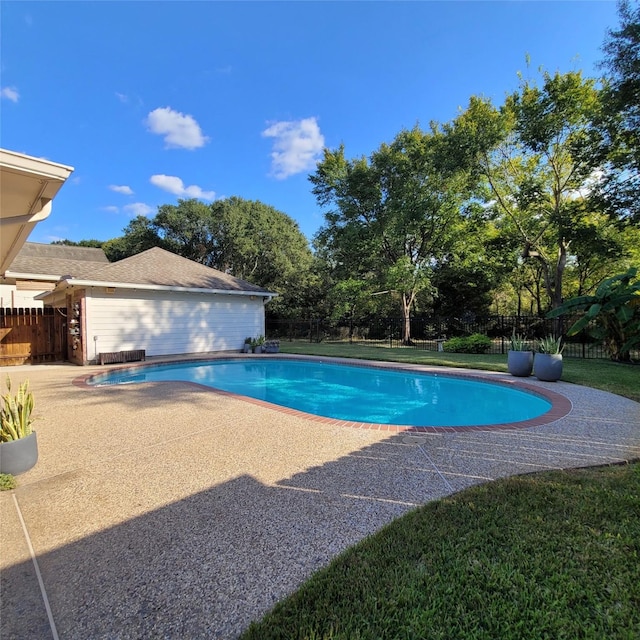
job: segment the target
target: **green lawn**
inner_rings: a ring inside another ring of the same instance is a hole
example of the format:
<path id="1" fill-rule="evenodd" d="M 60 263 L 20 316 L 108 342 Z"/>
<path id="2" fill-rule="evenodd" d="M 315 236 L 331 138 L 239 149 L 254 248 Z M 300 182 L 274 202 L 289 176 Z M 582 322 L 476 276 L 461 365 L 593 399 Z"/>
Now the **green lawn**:
<path id="1" fill-rule="evenodd" d="M 444 639 L 467 640 L 524 639 L 640 639 L 640 463 L 633 464 L 518 476 L 475 487 L 418 508 L 339 556 L 243 635 L 244 640 L 341 638 L 346 639 Z M 281 343 L 282 351 L 468 367 L 506 371 L 506 356 L 477 356 L 334 344 Z M 602 361 L 565 359 L 564 380 L 608 390 L 640 401 L 640 368 Z"/>

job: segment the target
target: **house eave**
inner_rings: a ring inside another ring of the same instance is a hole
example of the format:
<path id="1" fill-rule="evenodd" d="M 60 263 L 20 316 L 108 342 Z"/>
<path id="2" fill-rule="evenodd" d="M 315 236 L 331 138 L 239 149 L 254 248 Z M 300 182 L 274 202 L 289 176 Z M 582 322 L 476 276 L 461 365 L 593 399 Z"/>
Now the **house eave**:
<path id="1" fill-rule="evenodd" d="M 268 301 L 277 296 L 278 294 L 274 292 L 264 291 L 240 290 L 217 289 L 207 288 L 185 287 L 169 285 L 141 284 L 135 283 L 110 282 L 76 279 L 64 279 L 58 283 L 55 290 L 36 296 L 35 299 L 41 300 L 66 287 L 90 287 L 109 288 L 133 290 L 156 291 L 191 293 L 210 295 L 228 295 L 250 297 L 260 297 Z"/>
<path id="2" fill-rule="evenodd" d="M 64 274 L 46 274 L 6 271 L 4 275 L 6 279 L 7 278 L 25 280 L 54 282 L 58 281 L 62 278 Z"/>
<path id="3" fill-rule="evenodd" d="M 0 274 L 4 272 L 10 265 L 36 224 L 50 216 L 52 200 L 74 169 L 68 166 L 0 148 Z"/>

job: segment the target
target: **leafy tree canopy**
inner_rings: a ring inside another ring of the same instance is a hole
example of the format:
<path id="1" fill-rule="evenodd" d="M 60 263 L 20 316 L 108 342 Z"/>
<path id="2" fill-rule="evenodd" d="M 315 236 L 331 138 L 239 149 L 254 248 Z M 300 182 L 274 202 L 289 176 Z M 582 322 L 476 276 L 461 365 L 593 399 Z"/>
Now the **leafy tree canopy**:
<path id="1" fill-rule="evenodd" d="M 104 241 L 97 240 L 93 239 L 77 241 L 73 241 L 65 239 L 53 241 L 51 244 L 56 245 L 75 246 L 93 248 L 102 248 L 104 244 Z"/>
<path id="2" fill-rule="evenodd" d="M 602 65 L 607 73 L 607 81 L 603 94 L 603 112 L 598 124 L 604 141 L 601 148 L 603 165 L 606 170 L 606 177 L 596 195 L 600 197 L 612 215 L 636 223 L 640 222 L 640 3 L 623 0 L 619 4 L 620 24 L 618 29 L 609 30 L 603 47 L 605 58 Z"/>
<path id="3" fill-rule="evenodd" d="M 162 205 L 154 218 L 135 217 L 124 230 L 124 236 L 103 243 L 103 249 L 111 261 L 119 260 L 156 246 L 164 248 L 184 257 L 235 276 L 281 294 L 269 306 L 270 314 L 299 316 L 307 306 L 317 283 L 311 268 L 313 257 L 307 240 L 300 231 L 296 222 L 287 215 L 264 203 L 233 197 L 208 204 L 195 199 L 179 200 L 177 205 Z"/>
<path id="4" fill-rule="evenodd" d="M 535 263 L 542 277 L 547 301 L 544 307 L 555 308 L 561 304 L 566 270 L 587 230 L 596 235 L 603 233 L 607 223 L 598 224 L 599 220 L 588 197 L 590 184 L 598 167 L 596 154 L 587 152 L 595 143 L 591 135 L 592 124 L 600 109 L 600 94 L 594 80 L 584 79 L 579 71 L 565 74 L 543 74 L 540 85 L 532 81 L 522 81 L 519 90 L 509 96 L 501 108 L 494 107 L 489 100 L 473 97 L 467 109 L 455 121 L 444 126 L 451 162 L 464 167 L 479 181 L 481 197 L 492 212 L 503 236 L 517 238 L 520 248 L 520 261 Z"/>
<path id="5" fill-rule="evenodd" d="M 403 342 L 410 343 L 410 311 L 421 297 L 433 291 L 431 280 L 434 267 L 445 258 L 462 226 L 460 203 L 466 184 L 460 173 L 446 166 L 439 141 L 441 134 L 434 129 L 425 133 L 417 128 L 401 131 L 390 144 L 383 144 L 368 158 L 346 159 L 344 146 L 332 151 L 325 148 L 323 159 L 309 178 L 319 205 L 332 208 L 325 213 L 326 223 L 315 238 L 316 247 L 332 267 L 335 281 L 365 280 L 370 282 L 373 293 L 386 292 L 399 298 L 403 320 Z"/>

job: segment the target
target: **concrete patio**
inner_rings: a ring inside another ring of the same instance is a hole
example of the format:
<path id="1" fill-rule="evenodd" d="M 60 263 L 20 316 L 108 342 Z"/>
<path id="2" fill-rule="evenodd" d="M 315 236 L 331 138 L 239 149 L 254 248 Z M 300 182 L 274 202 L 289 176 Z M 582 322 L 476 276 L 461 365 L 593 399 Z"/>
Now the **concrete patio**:
<path id="1" fill-rule="evenodd" d="M 87 389 L 72 383 L 78 376 L 105 368 L 66 365 L 38 365 L 7 368 L 15 384 L 28 377 L 36 399 L 39 464 L 18 478 L 18 489 L 0 494 L 2 585 L 0 635 L 4 640 L 131 638 L 233 638 L 337 554 L 414 507 L 472 485 L 513 474 L 611 463 L 640 458 L 640 404 L 611 394 L 569 384 L 529 382 L 565 395 L 574 406 L 568 415 L 549 424 L 525 429 L 409 434 L 350 428 L 322 423 L 183 383 L 159 383 Z M 491 373 L 488 378 L 500 379 L 508 376 Z"/>

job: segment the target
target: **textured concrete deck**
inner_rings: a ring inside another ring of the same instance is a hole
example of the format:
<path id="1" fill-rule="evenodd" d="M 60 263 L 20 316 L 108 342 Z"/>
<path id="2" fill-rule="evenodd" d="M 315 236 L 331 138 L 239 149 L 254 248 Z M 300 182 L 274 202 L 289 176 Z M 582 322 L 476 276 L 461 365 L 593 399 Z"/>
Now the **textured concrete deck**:
<path id="1" fill-rule="evenodd" d="M 165 383 L 84 389 L 72 381 L 88 370 L 68 365 L 10 368 L 14 384 L 28 376 L 35 394 L 40 459 L 35 468 L 20 476 L 17 490 L 0 494 L 2 588 L 0 630 L 2 640 L 116 638 L 233 638 L 342 550 L 416 506 L 475 484 L 512 474 L 617 462 L 640 457 L 640 404 L 606 393 L 564 383 L 527 382 L 564 394 L 574 406 L 568 415 L 550 424 L 523 429 L 433 433 L 395 433 L 325 424 L 182 383 Z M 502 374 L 487 374 L 489 378 L 504 379 Z"/>

